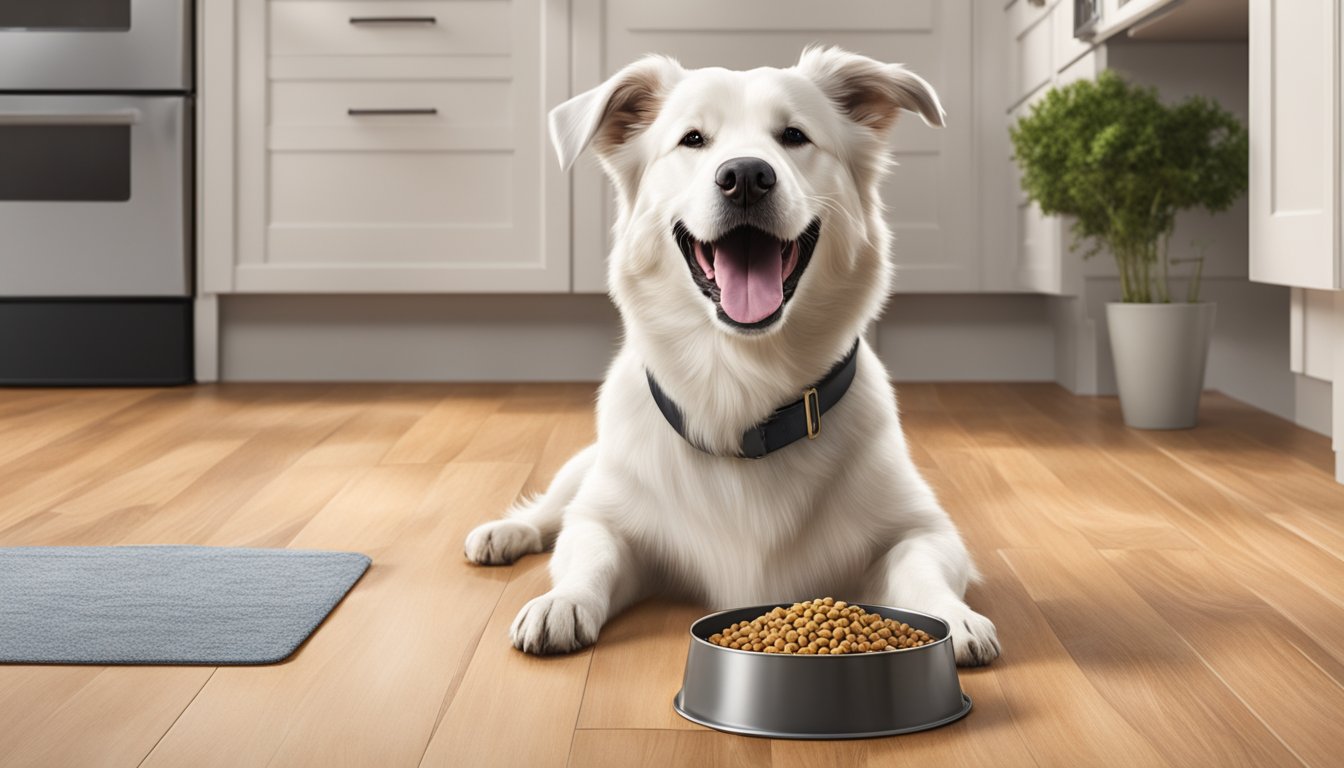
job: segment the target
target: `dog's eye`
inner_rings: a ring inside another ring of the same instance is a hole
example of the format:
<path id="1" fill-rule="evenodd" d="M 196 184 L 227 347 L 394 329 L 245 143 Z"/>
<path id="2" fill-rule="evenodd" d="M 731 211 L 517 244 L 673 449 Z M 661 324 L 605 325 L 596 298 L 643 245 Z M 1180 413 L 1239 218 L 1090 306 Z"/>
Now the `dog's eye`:
<path id="1" fill-rule="evenodd" d="M 800 146 L 811 142 L 801 129 L 790 126 L 785 128 L 781 136 L 781 142 L 787 146 Z"/>
<path id="2" fill-rule="evenodd" d="M 682 137 L 679 145 L 691 148 L 699 148 L 704 146 L 705 140 L 701 133 L 697 130 L 692 130 Z"/>

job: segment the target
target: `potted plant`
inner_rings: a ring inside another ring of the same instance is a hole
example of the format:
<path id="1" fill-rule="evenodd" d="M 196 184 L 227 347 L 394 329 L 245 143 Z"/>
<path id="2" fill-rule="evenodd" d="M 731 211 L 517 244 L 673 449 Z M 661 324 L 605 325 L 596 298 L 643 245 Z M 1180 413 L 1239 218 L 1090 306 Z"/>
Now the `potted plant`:
<path id="1" fill-rule="evenodd" d="M 1174 260 L 1168 250 L 1177 212 L 1198 206 L 1215 213 L 1226 210 L 1247 188 L 1248 141 L 1246 131 L 1238 119 L 1211 100 L 1197 96 L 1174 106 L 1163 105 L 1154 89 L 1129 84 L 1114 72 L 1104 72 L 1094 81 L 1081 81 L 1053 90 L 1010 130 L 1016 159 L 1023 171 L 1022 186 L 1045 214 L 1071 215 L 1074 247 L 1083 246 L 1085 258 L 1109 249 L 1119 272 L 1121 300 L 1107 305 L 1107 319 L 1124 419 L 1132 427 L 1158 429 L 1187 428 L 1195 425 L 1216 306 L 1199 300 L 1203 256 Z M 1184 300 L 1173 302 L 1170 284 L 1171 265 L 1191 264 Z"/>

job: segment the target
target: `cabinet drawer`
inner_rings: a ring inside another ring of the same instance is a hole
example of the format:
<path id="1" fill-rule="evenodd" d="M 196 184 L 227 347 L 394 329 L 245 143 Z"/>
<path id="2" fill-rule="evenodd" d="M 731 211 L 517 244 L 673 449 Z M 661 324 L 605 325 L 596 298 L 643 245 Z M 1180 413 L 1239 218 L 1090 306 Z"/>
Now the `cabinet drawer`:
<path id="1" fill-rule="evenodd" d="M 506 225 L 513 220 L 514 157 L 510 152 L 317 152 L 273 152 L 270 165 L 271 199 L 271 221 L 278 224 L 324 225 L 328 224 L 387 225 L 423 225 L 433 223 L 457 223 L 463 225 Z"/>
<path id="2" fill-rule="evenodd" d="M 515 157 L 509 152 L 273 152 L 270 167 L 271 211 L 268 238 L 268 261 L 275 263 L 378 264 L 436 264 L 504 257 L 515 252 Z"/>
<path id="3" fill-rule="evenodd" d="M 271 36 L 270 53 L 274 56 L 360 56 L 507 55 L 512 49 L 511 32 L 513 28 L 510 4 L 507 0 L 403 0 L 383 2 L 356 2 L 345 0 L 273 0 L 269 7 Z"/>
<path id="4" fill-rule="evenodd" d="M 486 150 L 510 148 L 513 142 L 512 83 L 507 80 L 468 80 L 460 81 L 288 81 L 271 83 L 271 148 L 279 151 L 311 149 L 431 149 Z"/>

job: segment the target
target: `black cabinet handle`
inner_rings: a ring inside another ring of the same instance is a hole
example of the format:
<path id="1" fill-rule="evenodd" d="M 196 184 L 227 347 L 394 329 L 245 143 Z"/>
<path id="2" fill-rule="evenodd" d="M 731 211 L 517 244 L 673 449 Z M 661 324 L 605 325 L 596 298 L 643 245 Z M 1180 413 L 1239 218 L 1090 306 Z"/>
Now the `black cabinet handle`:
<path id="1" fill-rule="evenodd" d="M 394 25 L 399 24 L 413 24 L 432 25 L 437 24 L 437 18 L 433 16 L 359 16 L 349 18 L 349 23 L 353 25 L 378 24 Z"/>
<path id="2" fill-rule="evenodd" d="M 346 113 L 351 116 L 377 116 L 400 115 L 419 115 L 430 116 L 439 114 L 437 108 L 349 108 Z"/>

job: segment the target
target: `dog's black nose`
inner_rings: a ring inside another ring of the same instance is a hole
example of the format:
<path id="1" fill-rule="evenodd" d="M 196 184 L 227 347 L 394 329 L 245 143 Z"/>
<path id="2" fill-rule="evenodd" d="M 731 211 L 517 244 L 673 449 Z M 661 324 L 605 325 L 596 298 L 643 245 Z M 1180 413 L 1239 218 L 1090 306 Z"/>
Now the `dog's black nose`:
<path id="1" fill-rule="evenodd" d="M 729 200 L 737 205 L 746 206 L 754 204 L 771 191 L 776 183 L 776 176 L 772 166 L 763 160 L 751 157 L 738 157 L 726 161 L 717 169 L 715 180 L 723 195 Z"/>

